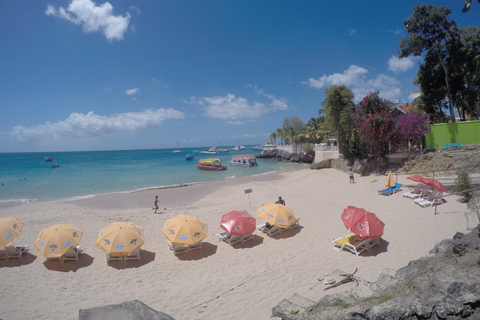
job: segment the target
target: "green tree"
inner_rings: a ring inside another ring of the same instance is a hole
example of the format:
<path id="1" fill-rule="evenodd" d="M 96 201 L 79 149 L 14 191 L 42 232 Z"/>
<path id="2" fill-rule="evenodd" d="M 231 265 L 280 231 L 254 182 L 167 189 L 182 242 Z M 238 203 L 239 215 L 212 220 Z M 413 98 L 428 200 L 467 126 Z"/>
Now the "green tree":
<path id="1" fill-rule="evenodd" d="M 426 56 L 436 57 L 443 70 L 446 93 L 450 115 L 452 122 L 455 122 L 455 115 L 453 107 L 453 100 L 450 85 L 450 78 L 451 66 L 448 65 L 447 59 L 450 55 L 448 43 L 452 37 L 452 29 L 456 28 L 456 22 L 447 16 L 451 13 L 451 9 L 444 7 L 438 7 L 431 5 L 424 5 L 420 4 L 415 6 L 409 18 L 405 19 L 403 23 L 409 36 L 404 37 L 400 42 L 399 47 L 399 57 L 404 58 L 411 55 L 418 56 L 425 52 Z"/>
<path id="2" fill-rule="evenodd" d="M 325 118 L 326 117 L 322 116 L 317 118 L 312 117 L 307 121 L 306 128 L 306 132 L 309 136 L 309 141 L 313 143 L 318 143 L 322 141 L 323 141 L 324 129 L 324 120 Z"/>
<path id="3" fill-rule="evenodd" d="M 276 142 L 277 137 L 277 133 L 275 132 L 274 132 L 270 134 L 269 138 L 271 142 L 275 145 L 277 144 L 277 140 Z"/>
<path id="4" fill-rule="evenodd" d="M 280 141 L 283 146 L 285 143 L 286 133 L 283 129 L 279 128 L 278 128 L 276 132 L 277 133 L 277 137 L 280 138 Z"/>
<path id="5" fill-rule="evenodd" d="M 296 116 L 292 117 L 283 119 L 282 128 L 286 134 L 286 139 L 289 140 L 285 142 L 289 145 L 290 141 L 293 143 L 297 143 L 300 141 L 299 136 L 300 134 L 304 134 L 306 131 L 306 124 Z"/>
<path id="6" fill-rule="evenodd" d="M 325 116 L 325 124 L 328 130 L 335 135 L 339 144 L 339 151 L 346 157 L 351 157 L 353 154 L 352 150 L 353 144 L 353 131 L 355 127 L 354 123 L 351 117 L 354 107 L 354 95 L 351 90 L 344 86 L 333 85 L 325 91 L 325 99 L 322 105 Z"/>

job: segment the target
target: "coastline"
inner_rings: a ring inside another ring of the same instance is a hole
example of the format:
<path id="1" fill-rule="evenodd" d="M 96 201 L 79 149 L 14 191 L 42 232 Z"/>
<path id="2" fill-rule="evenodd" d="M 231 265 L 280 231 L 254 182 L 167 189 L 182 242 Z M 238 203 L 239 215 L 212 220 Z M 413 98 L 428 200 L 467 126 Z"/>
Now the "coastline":
<path id="1" fill-rule="evenodd" d="M 378 195 L 377 191 L 383 188 L 386 176 L 355 177 L 357 183 L 350 184 L 346 173 L 332 169 L 312 170 L 306 168 L 297 170 L 163 189 L 82 199 L 71 203 L 31 203 L 6 209 L 0 207 L 0 217 L 15 216 L 24 223 L 23 232 L 14 244 L 28 244 L 32 249 L 30 254 L 19 260 L 0 261 L 5 280 L 0 298 L 4 305 L 2 318 L 16 318 L 20 309 L 26 318 L 51 319 L 77 319 L 79 309 L 137 299 L 157 310 L 162 311 L 177 319 L 225 319 L 240 314 L 246 319 L 269 319 L 273 306 L 296 293 L 313 300 L 320 299 L 325 293 L 318 279 L 338 269 L 348 272 L 358 267 L 357 276 L 373 282 L 384 269 L 398 269 L 412 260 L 427 256 L 435 244 L 460 232 L 466 232 L 465 216 L 466 205 L 458 202 L 456 196 L 448 197 L 447 202 L 437 208 L 438 214 L 434 216 L 434 208 L 422 209 L 411 200 L 403 198 L 401 192 L 388 197 Z M 217 241 L 216 234 L 222 231 L 219 225 L 221 215 L 232 210 L 246 210 L 256 218 L 256 207 L 266 202 L 273 202 L 281 195 L 300 221 L 301 228 L 270 237 L 255 231 L 253 241 L 231 246 Z M 331 247 L 331 240 L 348 234 L 339 215 L 349 205 L 354 205 L 375 213 L 387 225 L 379 246 L 358 258 L 350 252 L 338 252 Z M 114 221 L 131 221 L 145 228 L 145 243 L 142 247 L 142 261 L 106 264 L 105 256 L 95 243 L 99 230 Z M 84 232 L 81 244 L 84 251 L 78 262 L 46 261 L 33 247 L 38 232 L 50 224 L 70 222 Z M 208 224 L 208 234 L 202 249 L 176 256 L 167 247 L 165 237 L 161 231 L 164 221 L 179 214 L 195 215 Z M 328 293 L 355 292 L 355 283 L 331 289 Z M 159 204 L 162 214 L 153 214 L 151 209 L 155 195 L 159 195 Z M 66 307 L 58 308 L 55 303 L 62 299 Z M 399 181 L 406 183 L 405 176 L 399 175 Z M 253 189 L 251 194 L 244 194 L 245 189 Z M 47 289 L 48 295 L 38 294 Z"/>

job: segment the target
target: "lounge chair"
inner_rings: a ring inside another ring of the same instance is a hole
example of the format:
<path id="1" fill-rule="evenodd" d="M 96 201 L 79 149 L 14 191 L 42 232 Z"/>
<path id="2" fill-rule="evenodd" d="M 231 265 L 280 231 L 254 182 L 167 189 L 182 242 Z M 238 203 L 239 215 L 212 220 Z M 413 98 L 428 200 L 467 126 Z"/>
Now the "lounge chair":
<path id="1" fill-rule="evenodd" d="M 9 246 L 5 248 L 6 254 L 6 259 L 8 260 L 11 258 L 19 258 L 21 261 L 21 256 L 26 253 L 28 253 L 29 249 L 28 245 L 25 245 L 21 246 Z"/>
<path id="2" fill-rule="evenodd" d="M 421 193 L 425 185 L 421 183 L 419 183 L 412 191 L 412 188 L 409 192 L 403 193 L 403 197 L 408 197 L 412 195 L 416 195 Z"/>
<path id="3" fill-rule="evenodd" d="M 200 242 L 193 244 L 187 247 L 189 251 L 190 250 L 194 250 L 201 249 L 202 247 L 202 243 L 200 240 Z"/>
<path id="4" fill-rule="evenodd" d="M 429 201 L 433 201 L 436 197 L 439 192 L 439 190 L 435 189 L 433 191 L 423 197 L 419 198 L 414 200 L 416 204 L 419 204 L 420 202 Z"/>
<path id="5" fill-rule="evenodd" d="M 267 234 L 270 236 L 280 233 L 288 229 L 285 228 L 283 228 L 276 226 L 271 226 L 267 227 L 266 224 L 264 224 L 257 226 L 257 228 L 258 230 Z"/>
<path id="6" fill-rule="evenodd" d="M 137 260 L 141 261 L 141 257 L 140 252 L 141 250 L 142 249 L 138 248 L 128 255 L 125 255 L 124 258 L 124 262 L 125 262 L 129 260 Z"/>
<path id="7" fill-rule="evenodd" d="M 167 239 L 167 241 L 169 249 L 173 250 L 173 251 L 176 256 L 178 254 L 187 252 L 189 249 L 189 248 L 185 246 L 181 246 L 170 243 Z"/>
<path id="8" fill-rule="evenodd" d="M 81 249 L 80 245 L 78 245 L 71 249 L 64 254 L 61 258 L 61 260 L 62 262 L 67 261 L 78 261 L 79 253 L 81 253 L 82 249 Z"/>
<path id="9" fill-rule="evenodd" d="M 107 263 L 111 261 L 119 261 L 124 262 L 124 256 L 119 254 L 115 254 L 109 253 L 111 254 L 107 254 Z"/>
<path id="10" fill-rule="evenodd" d="M 293 229 L 299 227 L 300 227 L 300 226 L 299 222 L 300 218 L 297 218 L 296 222 L 288 227 L 287 229 Z"/>
<path id="11" fill-rule="evenodd" d="M 370 250 L 370 248 L 368 244 L 369 243 L 369 239 L 360 239 L 357 235 L 353 233 L 349 235 L 341 238 L 336 239 L 332 241 L 332 244 L 335 249 L 341 250 L 345 249 L 353 253 L 358 257 L 361 252 L 368 250 Z"/>
<path id="12" fill-rule="evenodd" d="M 427 185 L 423 185 L 423 186 L 419 193 L 413 193 L 407 196 L 408 198 L 413 199 L 422 198 L 428 195 L 429 193 L 429 188 L 431 188 Z"/>
<path id="13" fill-rule="evenodd" d="M 382 190 L 380 190 L 377 192 L 381 195 L 390 195 L 395 193 L 400 190 L 400 189 L 402 186 L 402 184 L 397 183 L 396 182 L 394 187 L 390 187 Z"/>
<path id="14" fill-rule="evenodd" d="M 7 257 L 6 250 L 0 250 L 0 259 L 6 259 Z"/>
<path id="15" fill-rule="evenodd" d="M 245 235 L 241 237 L 241 239 L 243 243 L 250 240 L 254 240 L 254 238 L 253 233 L 251 233 L 246 235 Z"/>
<path id="16" fill-rule="evenodd" d="M 217 239 L 220 241 L 224 241 L 230 245 L 232 245 L 239 242 L 242 242 L 242 238 L 240 236 L 236 235 L 231 235 L 230 233 L 225 232 L 217 234 Z"/>
<path id="17" fill-rule="evenodd" d="M 417 203 L 420 206 L 424 208 L 433 206 L 434 205 L 443 203 L 443 198 L 444 192 L 442 191 L 436 193 L 435 197 L 430 200 L 431 199 L 426 199 Z"/>

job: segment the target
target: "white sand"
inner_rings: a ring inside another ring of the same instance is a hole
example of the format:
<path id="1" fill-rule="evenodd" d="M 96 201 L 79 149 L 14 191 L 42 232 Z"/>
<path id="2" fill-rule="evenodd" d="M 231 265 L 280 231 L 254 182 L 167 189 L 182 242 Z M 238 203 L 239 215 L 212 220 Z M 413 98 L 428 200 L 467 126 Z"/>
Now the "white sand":
<path id="1" fill-rule="evenodd" d="M 355 283 L 350 283 L 324 292 L 324 285 L 317 280 L 337 269 L 352 273 L 358 267 L 357 276 L 373 282 L 384 268 L 398 269 L 412 260 L 429 255 L 429 250 L 441 240 L 452 237 L 456 232 L 466 232 L 465 205 L 458 202 L 456 196 L 447 197 L 448 202 L 437 207 L 437 216 L 434 208 L 422 209 L 400 193 L 389 196 L 381 196 L 376 192 L 383 188 L 386 176 L 356 177 L 356 183 L 350 185 L 347 173 L 332 170 L 302 170 L 243 179 L 234 179 L 217 183 L 143 192 L 129 195 L 124 194 L 101 197 L 72 203 L 35 203 L 0 209 L 0 217 L 15 216 L 24 223 L 22 234 L 13 244 L 28 244 L 33 250 L 21 260 L 0 261 L 1 278 L 0 287 L 0 319 L 78 319 L 78 310 L 108 304 L 114 304 L 136 299 L 179 320 L 206 319 L 269 319 L 273 306 L 296 293 L 316 301 L 326 294 L 355 290 Z M 300 220 L 301 228 L 271 238 L 256 231 L 255 240 L 232 247 L 217 241 L 216 234 L 222 231 L 219 226 L 221 214 L 234 210 L 246 210 L 257 218 L 256 208 L 266 202 L 274 202 L 280 194 Z M 349 234 L 339 216 L 349 204 L 374 212 L 386 225 L 380 246 L 358 258 L 350 252 L 340 252 L 332 248 L 331 240 Z M 145 243 L 142 248 L 142 261 L 113 262 L 108 266 L 105 256 L 95 243 L 99 230 L 115 221 L 131 221 L 145 228 Z M 55 223 L 72 223 L 84 232 L 81 245 L 84 250 L 79 262 L 46 261 L 34 248 L 34 242 L 40 230 Z M 164 221 L 179 214 L 195 215 L 208 224 L 208 236 L 204 241 L 203 249 L 176 256 L 167 247 L 166 238 L 161 231 Z M 167 207 L 163 214 L 152 214 L 153 195 L 159 195 L 161 209 Z M 401 176 L 398 182 L 408 185 L 410 181 Z M 244 193 L 244 189 L 253 189 L 249 203 L 249 196 Z"/>

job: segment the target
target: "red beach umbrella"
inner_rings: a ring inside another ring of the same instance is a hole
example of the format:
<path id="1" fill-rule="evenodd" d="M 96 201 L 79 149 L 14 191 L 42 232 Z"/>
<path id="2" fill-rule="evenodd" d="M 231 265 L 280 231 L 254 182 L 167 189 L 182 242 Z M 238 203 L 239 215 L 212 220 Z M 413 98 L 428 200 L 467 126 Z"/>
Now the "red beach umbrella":
<path id="1" fill-rule="evenodd" d="M 348 206 L 342 213 L 341 217 L 347 229 L 350 229 L 351 232 L 363 237 L 372 239 L 381 237 L 383 234 L 385 224 L 373 213 L 369 212 L 362 208 L 357 208 L 352 206 Z"/>
<path id="2" fill-rule="evenodd" d="M 256 219 L 252 216 L 246 211 L 237 211 L 235 210 L 222 215 L 220 226 L 224 230 L 229 233 L 233 235 L 243 236 L 251 233 L 255 231 L 256 227 Z"/>
<path id="3" fill-rule="evenodd" d="M 425 183 L 423 181 L 424 178 L 420 176 L 416 175 L 414 176 L 407 177 L 407 179 L 409 179 L 415 182 Z"/>
<path id="4" fill-rule="evenodd" d="M 445 187 L 438 181 L 434 179 L 430 178 L 423 178 L 423 183 L 432 187 L 440 191 L 445 191 Z"/>

